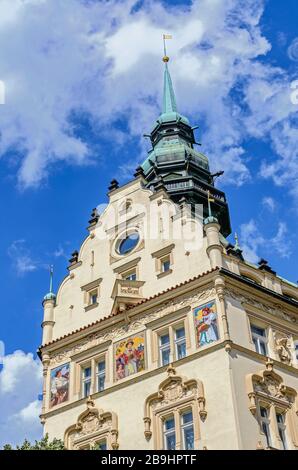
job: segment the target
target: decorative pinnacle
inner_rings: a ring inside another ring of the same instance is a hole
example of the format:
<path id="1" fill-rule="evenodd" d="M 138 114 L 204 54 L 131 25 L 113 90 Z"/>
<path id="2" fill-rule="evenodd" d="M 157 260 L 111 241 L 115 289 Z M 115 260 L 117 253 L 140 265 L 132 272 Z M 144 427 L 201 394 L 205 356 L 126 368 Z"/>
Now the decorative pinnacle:
<path id="1" fill-rule="evenodd" d="M 235 242 L 235 249 L 240 249 L 239 242 L 238 234 L 235 232 L 234 236 Z"/>
<path id="2" fill-rule="evenodd" d="M 172 35 L 167 34 L 163 34 L 163 38 L 164 52 L 163 62 L 165 63 L 169 62 L 170 59 L 169 58 L 167 55 L 166 46 L 166 40 L 171 39 L 172 39 Z"/>
<path id="3" fill-rule="evenodd" d="M 50 268 L 50 287 L 49 292 L 52 293 L 53 293 L 53 277 L 54 269 L 53 265 L 50 265 L 49 270 Z"/>

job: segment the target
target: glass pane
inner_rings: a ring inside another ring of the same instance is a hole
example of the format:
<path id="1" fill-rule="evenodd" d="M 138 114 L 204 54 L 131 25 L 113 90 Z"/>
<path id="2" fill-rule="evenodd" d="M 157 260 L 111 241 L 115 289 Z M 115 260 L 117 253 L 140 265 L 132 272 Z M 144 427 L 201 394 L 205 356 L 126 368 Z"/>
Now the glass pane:
<path id="1" fill-rule="evenodd" d="M 262 407 L 260 409 L 260 413 L 262 417 L 267 418 L 268 415 L 267 410 L 266 408 Z"/>
<path id="2" fill-rule="evenodd" d="M 104 376 L 99 376 L 98 379 L 98 391 L 103 391 L 105 387 L 105 376 L 103 375 Z"/>
<path id="3" fill-rule="evenodd" d="M 98 372 L 102 372 L 105 371 L 105 363 L 106 362 L 102 361 L 98 363 Z"/>
<path id="4" fill-rule="evenodd" d="M 265 355 L 267 355 L 267 349 L 266 345 L 263 341 L 259 341 L 260 349 L 260 354 Z"/>
<path id="5" fill-rule="evenodd" d="M 178 343 L 177 346 L 177 358 L 180 359 L 186 356 L 186 343 L 184 342 L 182 343 Z"/>
<path id="6" fill-rule="evenodd" d="M 165 335 L 160 336 L 160 344 L 162 345 L 169 344 L 170 341 L 169 334 L 165 334 Z"/>
<path id="7" fill-rule="evenodd" d="M 251 329 L 252 333 L 265 337 L 266 335 L 265 330 L 262 328 L 257 327 L 253 325 L 251 325 Z"/>
<path id="8" fill-rule="evenodd" d="M 277 422 L 283 424 L 284 424 L 284 416 L 282 414 L 278 413 L 276 414 Z"/>
<path id="9" fill-rule="evenodd" d="M 284 431 L 280 429 L 279 430 L 279 435 L 282 442 L 282 446 L 284 450 L 287 450 L 287 445 Z"/>
<path id="10" fill-rule="evenodd" d="M 93 294 L 91 297 L 91 303 L 93 304 L 97 303 L 97 294 Z"/>
<path id="11" fill-rule="evenodd" d="M 256 352 L 259 352 L 258 342 L 256 338 L 253 338 L 253 342 L 255 347 Z"/>
<path id="12" fill-rule="evenodd" d="M 118 250 L 120 254 L 125 254 L 133 250 L 137 244 L 139 240 L 139 234 L 136 232 L 129 235 L 120 243 L 119 248 Z"/>
<path id="13" fill-rule="evenodd" d="M 264 423 L 262 423 L 262 428 L 266 438 L 267 444 L 267 446 L 271 446 L 270 438 L 270 434 L 268 425 Z"/>
<path id="14" fill-rule="evenodd" d="M 169 450 L 175 450 L 176 446 L 176 438 L 174 433 L 172 434 L 168 434 L 165 439 L 166 441 L 166 449 Z"/>
<path id="15" fill-rule="evenodd" d="M 95 446 L 96 450 L 107 450 L 107 446 L 106 441 L 102 441 L 98 443 Z"/>
<path id="16" fill-rule="evenodd" d="M 86 378 L 91 377 L 91 367 L 87 367 L 89 368 L 85 368 L 84 371 L 84 377 Z"/>
<path id="17" fill-rule="evenodd" d="M 182 420 L 183 424 L 185 424 L 189 423 L 193 421 L 193 416 L 191 411 L 187 412 L 182 415 Z"/>
<path id="18" fill-rule="evenodd" d="M 162 263 L 162 268 L 163 272 L 166 272 L 170 270 L 170 261 L 168 260 L 164 261 Z"/>
<path id="19" fill-rule="evenodd" d="M 193 450 L 194 448 L 194 432 L 193 427 L 192 425 L 184 429 L 184 449 L 187 450 Z"/>
<path id="20" fill-rule="evenodd" d="M 163 349 L 161 353 L 162 359 L 162 365 L 166 365 L 169 364 L 170 360 L 170 349 L 164 349 L 164 351 Z"/>
<path id="21" fill-rule="evenodd" d="M 91 382 L 85 382 L 84 385 L 84 396 L 87 397 L 90 395 L 91 387 Z"/>
<path id="22" fill-rule="evenodd" d="M 167 431 L 175 428 L 175 424 L 174 417 L 172 417 L 167 419 L 166 419 L 164 423 L 165 430 L 167 430 Z"/>
<path id="23" fill-rule="evenodd" d="M 175 330 L 176 339 L 179 339 L 185 337 L 185 331 L 184 327 L 182 327 Z"/>

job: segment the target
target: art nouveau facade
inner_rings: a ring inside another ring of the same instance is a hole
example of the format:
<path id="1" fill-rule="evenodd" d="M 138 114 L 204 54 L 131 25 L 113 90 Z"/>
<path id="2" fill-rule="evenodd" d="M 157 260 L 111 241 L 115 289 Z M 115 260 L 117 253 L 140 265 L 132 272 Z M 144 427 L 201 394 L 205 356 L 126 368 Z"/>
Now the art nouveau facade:
<path id="1" fill-rule="evenodd" d="M 233 246 L 226 239 L 230 232 L 228 208 L 224 194 L 215 188 L 207 158 L 194 149 L 194 134 L 188 120 L 177 112 L 173 89 L 165 58 L 166 66 L 163 110 L 150 135 L 153 149 L 133 180 L 120 188 L 115 180 L 111 184 L 106 209 L 92 212 L 87 237 L 70 261 L 69 272 L 55 296 L 51 291 L 44 299 L 43 341 L 40 351 L 44 374 L 42 421 L 51 438 L 62 438 L 68 449 L 177 449 L 298 449 L 298 294 L 296 286 L 279 277 L 263 259 L 257 267 L 244 260 L 239 245 Z"/>

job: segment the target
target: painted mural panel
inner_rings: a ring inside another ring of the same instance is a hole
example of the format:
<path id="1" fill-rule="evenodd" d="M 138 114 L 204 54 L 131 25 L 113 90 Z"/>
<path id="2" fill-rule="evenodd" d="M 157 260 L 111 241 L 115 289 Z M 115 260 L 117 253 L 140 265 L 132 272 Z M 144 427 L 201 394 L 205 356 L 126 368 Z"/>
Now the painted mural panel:
<path id="1" fill-rule="evenodd" d="M 52 407 L 65 402 L 68 401 L 69 395 L 69 372 L 70 364 L 68 363 L 55 368 L 55 369 L 51 370 L 51 375 L 50 380 L 51 378 L 50 395 L 50 406 Z"/>
<path id="2" fill-rule="evenodd" d="M 119 380 L 142 371 L 145 370 L 145 337 L 144 333 L 135 335 L 120 342 L 116 343 L 115 348 L 115 370 L 116 380 Z"/>
<path id="3" fill-rule="evenodd" d="M 215 301 L 212 301 L 194 309 L 194 321 L 195 325 L 197 342 L 197 346 L 200 347 L 213 342 L 219 339 L 216 306 Z"/>

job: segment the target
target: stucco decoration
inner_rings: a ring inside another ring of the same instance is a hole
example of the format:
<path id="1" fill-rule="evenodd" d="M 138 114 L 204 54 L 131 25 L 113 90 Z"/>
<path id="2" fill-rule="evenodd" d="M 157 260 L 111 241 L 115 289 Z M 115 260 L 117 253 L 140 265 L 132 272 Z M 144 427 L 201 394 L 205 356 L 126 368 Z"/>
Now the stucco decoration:
<path id="1" fill-rule="evenodd" d="M 143 313 L 127 323 L 117 327 L 110 327 L 100 331 L 90 334 L 83 339 L 78 341 L 77 343 L 63 349 L 63 351 L 52 354 L 50 361 L 51 365 L 62 363 L 73 355 L 111 340 L 113 341 L 118 338 L 120 339 L 125 335 L 130 335 L 139 330 L 146 324 L 170 314 L 174 313 L 178 310 L 193 303 L 197 303 L 203 300 L 212 298 L 215 294 L 215 289 L 203 290 L 188 296 L 182 299 L 174 299 L 161 305 L 151 313 Z"/>
<path id="2" fill-rule="evenodd" d="M 243 294 L 232 289 L 226 289 L 226 295 L 244 304 L 250 305 L 257 308 L 278 318 L 297 324 L 298 322 L 298 317 L 287 312 L 283 310 L 280 304 L 275 303 L 270 305 L 265 303 L 254 300 L 252 297 L 247 297 L 243 295 Z"/>
<path id="3" fill-rule="evenodd" d="M 266 369 L 256 374 L 250 374 L 246 376 L 246 386 L 249 399 L 249 408 L 252 414 L 256 414 L 257 408 L 257 403 L 258 399 L 261 400 L 278 402 L 285 409 L 291 408 L 295 400 L 297 393 L 294 389 L 285 385 L 281 376 L 276 373 L 273 369 L 273 361 L 268 360 L 266 364 Z"/>
<path id="4" fill-rule="evenodd" d="M 148 397 L 145 403 L 145 412 L 144 421 L 145 427 L 144 434 L 146 439 L 149 440 L 152 435 L 152 431 L 151 426 L 157 415 L 164 410 L 173 407 L 179 407 L 179 405 L 188 404 L 195 406 L 195 410 L 199 415 L 202 420 L 206 420 L 207 413 L 205 406 L 205 399 L 203 385 L 201 381 L 192 379 L 188 380 L 181 376 L 177 375 L 174 367 L 170 365 L 167 370 L 168 377 L 163 381 L 160 384 L 157 392 Z"/>
<path id="5" fill-rule="evenodd" d="M 292 358 L 291 349 L 291 338 L 290 336 L 280 332 L 276 331 L 274 331 L 274 338 L 276 353 L 277 351 L 280 360 L 284 363 L 290 365 L 291 363 Z"/>
<path id="6" fill-rule="evenodd" d="M 117 450 L 119 446 L 118 441 L 118 423 L 116 414 L 112 412 L 105 412 L 96 407 L 94 401 L 93 402 L 90 397 L 86 402 L 87 408 L 84 412 L 80 414 L 75 425 L 70 426 L 65 432 L 64 442 L 65 446 L 68 450 L 78 450 L 84 448 L 87 446 L 91 448 L 104 439 L 106 441 L 108 449 Z"/>

